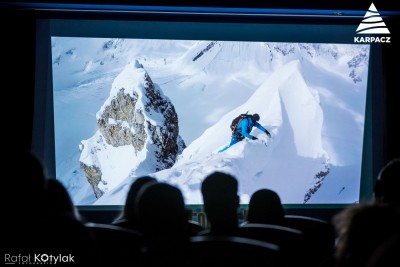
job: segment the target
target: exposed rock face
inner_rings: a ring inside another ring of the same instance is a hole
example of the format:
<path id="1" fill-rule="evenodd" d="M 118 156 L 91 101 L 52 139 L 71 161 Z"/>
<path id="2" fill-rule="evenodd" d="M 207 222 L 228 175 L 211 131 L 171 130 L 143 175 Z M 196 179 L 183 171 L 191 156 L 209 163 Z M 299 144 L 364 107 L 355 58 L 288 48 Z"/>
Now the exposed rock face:
<path id="1" fill-rule="evenodd" d="M 104 136 L 107 143 L 115 147 L 132 144 L 136 150 L 142 150 L 146 139 L 146 134 L 144 130 L 144 115 L 139 111 L 135 115 L 135 106 L 138 99 L 138 94 L 134 92 L 133 96 L 124 93 L 124 88 L 121 88 L 117 94 L 116 97 L 111 100 L 111 104 L 105 107 L 105 109 L 101 116 L 97 121 L 97 125 L 102 135 Z M 135 129 L 134 133 L 131 129 Z"/>
<path id="2" fill-rule="evenodd" d="M 98 185 L 101 181 L 101 177 L 102 175 L 101 171 L 98 166 L 92 165 L 93 166 L 89 166 L 81 162 L 80 165 L 80 167 L 84 172 L 86 176 L 88 181 L 92 187 L 96 198 L 100 198 L 104 193 L 103 191 L 99 189 Z"/>
<path id="3" fill-rule="evenodd" d="M 112 178 L 115 185 L 115 179 L 121 180 L 132 174 L 141 165 L 146 165 L 146 172 L 153 172 L 172 167 L 185 145 L 179 134 L 178 117 L 174 107 L 168 98 L 164 96 L 160 88 L 153 83 L 150 77 L 136 60 L 134 65 L 128 66 L 121 74 L 123 82 L 115 82 L 109 98 L 97 114 L 97 120 L 98 132 L 90 139 L 81 142 L 81 169 L 85 174 L 94 191 L 96 198 L 101 197 L 105 191 L 112 190 L 107 185 Z M 122 168 L 129 171 L 125 177 L 105 177 L 102 168 L 106 168 L 109 163 L 114 170 L 118 164 L 125 164 Z M 115 159 L 120 153 L 122 147 L 125 154 L 127 150 L 127 145 L 131 160 L 126 163 L 122 163 L 123 160 Z M 126 164 L 131 165 L 126 169 Z M 131 76 L 136 77 L 133 81 Z M 134 83 L 133 87 L 130 82 Z"/>
<path id="4" fill-rule="evenodd" d="M 174 107 L 170 101 L 162 96 L 160 92 L 155 87 L 155 86 L 146 72 L 145 77 L 146 84 L 145 89 L 145 95 L 149 100 L 145 105 L 146 112 L 156 111 L 164 116 L 164 125 L 154 125 L 147 121 L 147 127 L 151 135 L 150 137 L 153 143 L 158 147 L 159 151 L 156 156 L 162 163 L 161 169 L 157 169 L 157 171 L 162 169 L 171 167 L 175 162 L 177 155 L 181 153 L 185 145 L 179 134 L 178 117 Z"/>
<path id="5" fill-rule="evenodd" d="M 311 198 L 318 190 L 322 185 L 326 176 L 329 175 L 330 171 L 330 167 L 329 166 L 328 161 L 327 159 L 324 163 L 324 170 L 319 171 L 313 178 L 314 180 L 314 184 L 307 192 L 304 197 L 304 201 L 303 204 L 306 204 Z"/>

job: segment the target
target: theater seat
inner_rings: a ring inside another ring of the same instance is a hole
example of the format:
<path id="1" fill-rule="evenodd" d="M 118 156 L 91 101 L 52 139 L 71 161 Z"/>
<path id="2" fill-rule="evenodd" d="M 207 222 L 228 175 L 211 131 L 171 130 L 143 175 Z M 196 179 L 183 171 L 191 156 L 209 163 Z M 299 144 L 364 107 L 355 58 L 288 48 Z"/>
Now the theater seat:
<path id="1" fill-rule="evenodd" d="M 270 266 L 268 267 L 280 266 L 281 258 L 279 246 L 274 244 L 257 240 L 242 237 L 226 236 L 193 236 L 190 240 L 186 253 L 186 257 L 191 261 L 186 263 L 191 267 L 218 266 Z"/>
<path id="2" fill-rule="evenodd" d="M 198 222 L 194 221 L 190 221 L 192 220 L 188 221 L 188 226 L 187 224 L 188 230 L 188 232 L 190 236 L 195 236 L 199 233 L 204 230 L 204 227 L 199 224 Z"/>
<path id="3" fill-rule="evenodd" d="M 315 252 L 314 258 L 314 262 L 331 262 L 335 243 L 335 231 L 334 226 L 326 221 L 316 218 L 306 216 L 294 215 L 286 215 L 284 221 L 284 225 L 288 227 L 294 228 L 302 231 L 308 242 L 309 249 Z"/>
<path id="4" fill-rule="evenodd" d="M 278 225 L 250 223 L 247 223 L 238 228 L 237 235 L 243 237 L 250 238 L 275 244 L 279 246 L 281 251 L 284 256 L 284 259 L 288 266 L 293 264 L 300 265 L 303 261 L 304 263 L 307 249 L 307 245 L 306 240 L 302 232 L 296 229 Z"/>
<path id="5" fill-rule="evenodd" d="M 143 247 L 144 247 L 144 239 L 142 234 L 136 231 L 113 225 L 97 223 L 86 223 L 85 225 L 91 234 L 95 244 L 95 249 L 100 259 L 100 262 L 106 264 L 111 264 L 119 266 L 124 265 L 134 264 L 139 262 Z"/>

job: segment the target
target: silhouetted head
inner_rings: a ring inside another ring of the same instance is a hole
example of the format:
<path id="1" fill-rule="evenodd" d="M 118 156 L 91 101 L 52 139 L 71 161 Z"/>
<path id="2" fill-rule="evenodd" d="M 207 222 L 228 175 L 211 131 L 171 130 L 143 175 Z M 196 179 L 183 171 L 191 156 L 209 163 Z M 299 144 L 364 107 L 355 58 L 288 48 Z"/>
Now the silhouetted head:
<path id="1" fill-rule="evenodd" d="M 223 206 L 232 205 L 238 205 L 238 182 L 236 178 L 229 174 L 221 172 L 214 172 L 205 178 L 202 183 L 201 187 L 204 203 L 205 206 L 209 203 L 215 204 Z"/>
<path id="2" fill-rule="evenodd" d="M 50 216 L 65 216 L 77 219 L 80 219 L 78 213 L 68 192 L 62 183 L 55 179 L 48 179 L 47 181 L 45 205 L 46 205 L 47 211 Z"/>
<path id="3" fill-rule="evenodd" d="M 260 116 L 256 113 L 252 115 L 252 119 L 253 123 L 260 120 Z"/>
<path id="4" fill-rule="evenodd" d="M 248 210 L 247 220 L 251 223 L 279 224 L 283 223 L 284 215 L 285 215 L 284 208 L 282 204 L 279 195 L 275 191 L 267 189 L 261 189 L 255 192 L 254 192 L 250 199 Z"/>
<path id="5" fill-rule="evenodd" d="M 387 204 L 373 203 L 364 203 L 360 204 L 355 204 L 346 208 L 333 217 L 333 222 L 338 234 L 335 256 L 340 266 L 365 266 L 366 262 L 373 252 L 386 240 L 400 233 L 400 213 L 396 208 Z"/>
<path id="6" fill-rule="evenodd" d="M 375 185 L 374 191 L 375 201 L 385 203 L 399 207 L 400 207 L 400 196 L 399 192 L 400 184 L 400 158 L 393 159 L 382 168 L 378 175 L 377 181 Z"/>
<path id="7" fill-rule="evenodd" d="M 146 184 L 152 182 L 157 182 L 156 178 L 155 178 L 148 176 L 141 176 L 143 177 L 138 177 L 131 185 L 128 192 L 126 199 L 124 208 L 122 216 L 122 218 L 127 220 L 133 223 L 136 223 L 137 221 L 135 214 L 135 200 L 141 188 Z"/>
<path id="8" fill-rule="evenodd" d="M 186 232 L 186 224 L 187 220 L 185 206 L 183 196 L 179 188 L 166 183 L 157 183 L 151 182 L 145 184 L 139 191 L 135 201 L 137 216 L 144 233 L 151 241 L 158 242 L 162 242 L 164 238 L 169 238 L 169 242 L 175 241 L 170 239 L 172 236 L 176 238 L 183 237 Z"/>
<path id="9" fill-rule="evenodd" d="M 7 168 L 15 172 L 15 174 L 5 179 L 5 186 L 8 196 L 7 209 L 16 215 L 19 213 L 24 216 L 33 213 L 37 213 L 42 210 L 43 205 L 42 202 L 44 197 L 46 178 L 44 164 L 35 155 L 28 151 L 23 151 L 16 155 L 16 157 L 10 157 L 11 160 L 10 165 L 4 166 L 4 172 Z M 27 208 L 29 207 L 35 207 L 33 208 Z"/>
<path id="10" fill-rule="evenodd" d="M 19 191 L 21 188 L 21 186 L 25 186 L 25 188 L 31 192 L 43 192 L 45 187 L 46 180 L 45 173 L 45 167 L 42 161 L 33 154 L 29 152 L 25 152 L 21 154 L 21 159 L 19 163 L 21 164 L 17 171 L 20 178 L 20 180 L 15 180 L 15 182 L 19 184 Z"/>
<path id="11" fill-rule="evenodd" d="M 221 172 L 214 172 L 204 179 L 201 186 L 201 191 L 203 196 L 204 208 L 207 217 L 211 224 L 211 228 L 215 230 L 217 228 L 220 230 L 237 227 L 238 221 L 237 212 L 240 202 L 238 194 L 238 182 L 236 178 L 229 174 Z"/>

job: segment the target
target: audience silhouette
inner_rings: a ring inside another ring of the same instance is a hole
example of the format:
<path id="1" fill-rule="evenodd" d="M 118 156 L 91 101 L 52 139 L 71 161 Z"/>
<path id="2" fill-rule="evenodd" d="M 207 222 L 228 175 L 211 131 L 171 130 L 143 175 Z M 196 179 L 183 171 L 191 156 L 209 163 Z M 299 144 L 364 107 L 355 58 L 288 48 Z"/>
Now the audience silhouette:
<path id="1" fill-rule="evenodd" d="M 64 216 L 69 218 L 78 220 L 82 220 L 82 219 L 77 209 L 74 205 L 72 200 L 68 192 L 64 186 L 61 182 L 55 179 L 48 179 L 46 183 L 45 200 L 45 204 L 46 210 L 48 215 L 53 216 Z"/>
<path id="2" fill-rule="evenodd" d="M 80 265 L 93 264 L 97 263 L 96 252 L 94 246 L 93 237 L 82 221 L 79 212 L 73 204 L 73 202 L 68 192 L 61 182 L 55 179 L 46 179 L 45 201 L 44 205 L 46 213 L 44 219 L 41 223 L 40 228 L 36 228 L 41 230 L 40 237 L 42 245 L 47 250 L 63 253 L 72 253 L 75 258 L 75 262 Z"/>
<path id="3" fill-rule="evenodd" d="M 333 220 L 338 236 L 335 254 L 335 262 L 337 267 L 366 266 L 371 255 L 385 242 L 394 236 L 397 236 L 400 232 L 400 214 L 396 209 L 391 206 L 386 204 L 366 203 L 352 205 L 346 208 L 337 214 Z"/>
<path id="4" fill-rule="evenodd" d="M 203 181 L 201 186 L 201 190 L 203 197 L 204 207 L 204 211 L 210 224 L 210 229 L 206 229 L 198 234 L 202 235 L 234 235 L 236 232 L 239 225 L 238 212 L 240 201 L 238 194 L 238 182 L 236 178 L 229 174 L 217 171 L 207 176 Z"/>
<path id="5" fill-rule="evenodd" d="M 113 223 L 115 225 L 135 230 L 140 231 L 139 223 L 138 220 L 135 209 L 135 204 L 136 198 L 141 188 L 146 184 L 151 182 L 153 183 L 158 181 L 153 177 L 147 176 L 143 176 L 137 178 L 131 185 L 128 192 L 125 203 L 122 213 Z"/>
<path id="6" fill-rule="evenodd" d="M 190 249 L 193 236 L 226 237 L 239 238 L 244 232 L 239 230 L 239 208 L 238 181 L 233 175 L 217 171 L 206 176 L 201 185 L 205 213 L 210 227 L 201 231 L 202 227 L 188 217 L 191 211 L 185 204 L 182 192 L 177 187 L 148 176 L 139 177 L 130 186 L 121 215 L 111 224 L 135 230 L 144 241 L 144 250 L 140 250 L 140 258 L 136 261 L 124 260 L 119 262 L 136 263 L 140 266 L 171 264 L 175 266 L 186 266 L 191 264 L 191 259 L 185 258 L 185 254 L 195 255 Z M 36 156 L 26 151 L 18 155 L 15 161 L 19 171 L 17 179 L 7 179 L 6 183 L 7 189 L 11 192 L 6 211 L 9 218 L 5 223 L 7 232 L 4 236 L 4 240 L 11 251 L 15 250 L 33 252 L 39 247 L 42 253 L 71 252 L 79 262 L 85 264 L 101 263 L 96 260 L 99 252 L 95 248 L 93 233 L 84 223 L 66 188 L 57 179 L 47 179 L 44 165 Z M 398 260 L 397 253 L 400 242 L 400 197 L 398 193 L 400 177 L 400 158 L 395 158 L 386 164 L 379 173 L 374 189 L 374 201 L 368 203 L 354 204 L 343 209 L 335 215 L 332 221 L 337 233 L 337 242 L 334 249 L 334 262 L 324 261 L 320 265 L 340 267 L 361 266 L 370 267 L 385 266 L 391 261 Z M 287 225 L 288 217 L 277 193 L 272 190 L 263 188 L 254 192 L 250 199 L 247 216 L 242 227 L 265 225 L 272 236 L 273 227 L 277 227 L 282 231 Z M 292 253 L 293 248 L 304 253 L 305 249 L 300 247 L 302 243 L 293 240 L 293 246 L 288 250 L 294 259 L 282 259 L 281 263 L 297 263 L 296 259 L 307 264 L 307 256 Z M 320 266 L 318 262 L 308 262 L 313 266 Z M 291 230 L 300 232 L 296 235 L 303 235 L 302 230 Z M 274 240 L 266 237 L 262 241 Z M 118 258 L 118 248 L 114 255 Z M 128 247 L 126 257 L 130 252 Z"/>
<path id="7" fill-rule="evenodd" d="M 8 202 L 5 207 L 8 217 L 18 220 L 22 217 L 27 219 L 38 218 L 44 213 L 43 202 L 46 181 L 45 168 L 44 164 L 33 154 L 28 151 L 23 151 L 20 153 L 15 155 L 12 159 L 11 164 L 7 167 L 17 171 L 15 177 L 9 179 L 5 179 L 5 188 L 7 188 Z M 33 208 L 26 208 L 28 203 Z"/>
<path id="8" fill-rule="evenodd" d="M 368 259 L 366 267 L 380 267 L 385 266 L 383 267 L 394 266 L 400 266 L 400 259 L 399 255 L 400 247 L 400 235 L 398 234 L 385 241 L 377 247 Z"/>
<path id="9" fill-rule="evenodd" d="M 248 223 L 274 224 L 279 225 L 283 224 L 285 213 L 285 211 L 280 198 L 278 194 L 274 191 L 269 189 L 260 189 L 253 193 L 250 199 L 248 207 L 247 218 Z"/>
<path id="10" fill-rule="evenodd" d="M 96 264 L 96 260 L 93 248 L 92 238 L 85 226 L 78 218 L 70 196 L 63 185 L 56 180 L 51 179 L 47 179 L 44 164 L 32 153 L 26 151 L 19 154 L 15 161 L 19 166 L 17 179 L 11 179 L 5 184 L 10 183 L 7 188 L 11 194 L 6 206 L 10 216 L 3 226 L 7 230 L 2 237 L 7 247 L 9 253 L 45 255 L 73 255 L 74 264 L 86 266 L 92 263 Z"/>
<path id="11" fill-rule="evenodd" d="M 386 203 L 394 206 L 400 208 L 400 195 L 399 191 L 400 187 L 400 158 L 394 158 L 385 165 L 380 171 L 377 178 L 374 189 L 374 198 L 376 202 L 382 203 Z"/>
<path id="12" fill-rule="evenodd" d="M 23 151 L 18 154 L 11 154 L 12 162 L 7 168 L 17 170 L 16 177 L 12 177 L 5 179 L 4 190 L 7 194 L 6 203 L 4 206 L 4 212 L 8 218 L 4 222 L 4 229 L 7 229 L 2 237 L 3 241 L 10 248 L 31 248 L 36 246 L 37 231 L 35 226 L 40 226 L 45 214 L 44 204 L 45 186 L 46 181 L 44 165 L 37 157 L 28 151 Z"/>
<path id="13" fill-rule="evenodd" d="M 187 218 L 183 196 L 180 190 L 175 186 L 165 183 L 152 182 L 144 185 L 140 190 L 136 199 L 136 210 L 140 226 L 143 232 L 147 248 L 145 259 L 148 264 L 165 264 L 169 262 L 175 263 L 176 257 L 180 256 L 188 241 L 189 237 L 187 230 Z"/>

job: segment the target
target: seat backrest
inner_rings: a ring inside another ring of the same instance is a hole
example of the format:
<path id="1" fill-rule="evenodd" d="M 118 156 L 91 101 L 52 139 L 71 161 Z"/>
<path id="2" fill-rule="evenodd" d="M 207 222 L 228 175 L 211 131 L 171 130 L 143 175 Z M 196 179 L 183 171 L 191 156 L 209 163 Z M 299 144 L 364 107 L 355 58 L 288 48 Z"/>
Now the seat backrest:
<path id="1" fill-rule="evenodd" d="M 205 229 L 204 227 L 199 224 L 199 223 L 195 221 L 189 220 L 187 223 L 188 233 L 190 236 L 194 236 L 196 235 Z"/>
<path id="2" fill-rule="evenodd" d="M 85 225 L 89 230 L 94 241 L 96 250 L 103 263 L 116 263 L 116 261 L 127 263 L 133 263 L 135 255 L 140 255 L 145 244 L 143 235 L 139 232 L 129 229 L 114 225 L 98 223 L 86 223 Z"/>
<path id="3" fill-rule="evenodd" d="M 284 225 L 293 228 L 298 229 L 303 232 L 306 236 L 317 239 L 322 243 L 322 242 L 328 247 L 334 248 L 335 240 L 335 231 L 334 226 L 330 223 L 326 221 L 316 218 L 304 216 L 294 215 L 285 215 Z"/>
<path id="4" fill-rule="evenodd" d="M 248 223 L 239 227 L 238 231 L 238 235 L 244 237 L 256 239 L 258 240 L 270 242 L 281 246 L 288 242 L 299 241 L 303 240 L 303 234 L 300 230 L 284 226 L 268 224 Z"/>
<path id="5" fill-rule="evenodd" d="M 271 243 L 276 244 L 280 247 L 281 252 L 285 255 L 284 260 L 289 261 L 293 260 L 298 265 L 305 255 L 305 250 L 307 243 L 302 231 L 296 229 L 278 225 L 266 224 L 247 223 L 238 228 L 238 235 L 242 237 L 250 238 Z M 288 262 L 288 266 L 292 264 Z"/>
<path id="6" fill-rule="evenodd" d="M 139 232 L 129 229 L 115 225 L 106 224 L 98 223 L 86 223 L 85 225 L 93 235 L 93 238 L 98 241 L 103 242 L 129 241 L 141 242 L 143 239 L 143 235 Z"/>
<path id="7" fill-rule="evenodd" d="M 74 256 L 74 263 L 83 266 L 87 266 L 90 264 L 97 264 L 95 251 L 93 247 L 95 244 L 90 233 L 83 223 L 72 217 L 60 215 L 46 216 L 41 215 L 37 219 L 30 221 L 22 217 L 17 220 L 14 217 L 7 221 L 3 227 L 2 238 L 3 243 L 9 251 L 18 251 L 31 253 L 50 253 L 54 255 L 64 255 L 67 253 Z"/>
<path id="8" fill-rule="evenodd" d="M 193 236 L 190 240 L 186 254 L 186 258 L 191 259 L 190 266 L 207 266 L 211 265 L 216 266 L 278 266 L 281 260 L 280 250 L 278 245 L 257 240 L 242 237 L 230 236 Z"/>
<path id="9" fill-rule="evenodd" d="M 335 231 L 334 226 L 330 223 L 326 221 L 316 218 L 306 216 L 294 215 L 286 215 L 284 221 L 285 226 L 293 228 L 298 229 L 303 232 L 303 233 L 306 238 L 310 248 L 315 252 L 316 257 L 323 261 L 328 260 L 332 255 L 335 243 Z"/>

